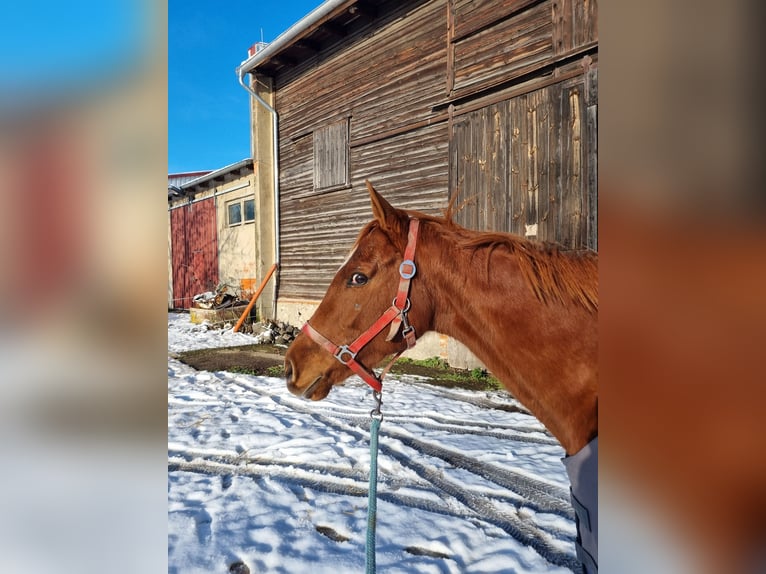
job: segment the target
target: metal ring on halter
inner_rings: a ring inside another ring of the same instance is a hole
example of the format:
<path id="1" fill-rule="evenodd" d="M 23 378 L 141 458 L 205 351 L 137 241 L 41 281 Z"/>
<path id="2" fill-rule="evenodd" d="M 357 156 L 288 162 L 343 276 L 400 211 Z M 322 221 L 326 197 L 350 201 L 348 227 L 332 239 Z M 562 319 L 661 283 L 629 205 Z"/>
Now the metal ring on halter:
<path id="1" fill-rule="evenodd" d="M 347 345 L 341 345 L 338 349 L 334 356 L 338 361 L 344 365 L 348 365 L 348 363 L 355 359 L 356 353 L 352 352 Z M 350 357 L 349 359 L 345 360 L 342 358 L 344 355 L 349 355 Z"/>
<path id="2" fill-rule="evenodd" d="M 399 270 L 400 276 L 405 279 L 410 279 L 415 276 L 417 269 L 415 263 L 410 259 L 408 259 L 403 261 L 400 265 Z M 411 271 L 404 271 L 405 266 L 409 266 L 411 269 Z"/>
<path id="3" fill-rule="evenodd" d="M 402 313 L 406 313 L 410 310 L 411 304 L 410 300 L 408 297 L 405 301 L 405 306 L 403 309 L 399 309 L 396 305 L 396 298 L 394 298 L 392 302 L 392 306 L 398 309 Z"/>

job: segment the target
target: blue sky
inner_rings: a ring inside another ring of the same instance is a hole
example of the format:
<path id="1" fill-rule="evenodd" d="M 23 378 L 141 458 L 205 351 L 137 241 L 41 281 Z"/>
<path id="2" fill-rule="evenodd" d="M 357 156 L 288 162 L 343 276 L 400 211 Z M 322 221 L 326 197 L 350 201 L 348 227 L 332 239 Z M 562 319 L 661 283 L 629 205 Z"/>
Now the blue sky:
<path id="1" fill-rule="evenodd" d="M 0 104 L 22 104 L 31 100 L 52 99 L 63 93 L 80 93 L 101 83 L 118 69 L 130 66 L 146 52 L 145 46 L 149 43 L 148 15 L 144 5 L 133 0 L 112 0 L 108 2 L 97 2 L 93 0 L 70 0 L 66 2 L 39 1 L 35 2 L 4 2 L 2 12 L 3 29 L 0 41 Z"/>
<path id="2" fill-rule="evenodd" d="M 261 29 L 264 41 L 269 42 L 321 4 L 321 0 L 168 0 L 168 173 L 217 169 L 250 156 L 249 113 L 248 109 L 249 95 L 238 83 L 234 69 L 246 58 L 248 47 L 261 39 Z"/>

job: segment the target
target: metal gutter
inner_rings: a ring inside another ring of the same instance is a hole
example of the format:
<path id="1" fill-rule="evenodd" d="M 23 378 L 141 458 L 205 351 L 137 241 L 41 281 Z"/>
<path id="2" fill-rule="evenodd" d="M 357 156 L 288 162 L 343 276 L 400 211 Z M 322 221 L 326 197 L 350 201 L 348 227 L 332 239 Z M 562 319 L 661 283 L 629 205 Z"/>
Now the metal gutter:
<path id="1" fill-rule="evenodd" d="M 280 234 L 279 173 L 278 169 L 279 163 L 278 124 L 278 115 L 275 109 L 259 96 L 256 91 L 251 88 L 244 79 L 245 71 L 238 68 L 238 75 L 239 83 L 272 115 L 272 152 L 273 164 L 272 168 L 273 178 L 274 225 L 274 236 L 275 258 L 274 263 L 277 269 L 274 278 L 275 283 L 272 304 L 272 312 L 276 321 L 277 288 L 279 279 L 281 246 L 280 243 Z"/>
<path id="2" fill-rule="evenodd" d="M 219 191 L 217 191 L 210 195 L 195 199 L 191 199 L 191 197 L 184 202 L 173 205 L 169 205 L 168 210 L 169 211 L 189 206 L 188 205 L 214 198 L 248 187 L 250 182 L 242 184 Z"/>
<path id="3" fill-rule="evenodd" d="M 188 181 L 178 186 L 183 190 L 216 178 L 229 172 L 252 165 L 253 160 L 250 157 L 224 167 Z"/>
<path id="4" fill-rule="evenodd" d="M 291 44 L 299 37 L 308 30 L 340 8 L 354 4 L 357 0 L 327 0 L 289 28 L 263 49 L 241 63 L 237 70 L 237 75 L 241 78 L 246 74 L 254 71 L 257 66 L 266 61 Z"/>
<path id="5" fill-rule="evenodd" d="M 290 45 L 301 36 L 341 9 L 354 4 L 357 0 L 327 0 L 293 25 L 265 47 L 243 62 L 235 69 L 240 85 L 252 95 L 260 105 L 264 107 L 272 117 L 273 165 L 274 219 L 275 247 L 275 263 L 277 267 L 272 304 L 272 311 L 276 320 L 276 310 L 280 265 L 280 256 L 281 252 L 280 235 L 279 150 L 278 112 L 255 91 L 245 79 L 246 74 L 254 74 L 258 66 L 271 58 Z"/>

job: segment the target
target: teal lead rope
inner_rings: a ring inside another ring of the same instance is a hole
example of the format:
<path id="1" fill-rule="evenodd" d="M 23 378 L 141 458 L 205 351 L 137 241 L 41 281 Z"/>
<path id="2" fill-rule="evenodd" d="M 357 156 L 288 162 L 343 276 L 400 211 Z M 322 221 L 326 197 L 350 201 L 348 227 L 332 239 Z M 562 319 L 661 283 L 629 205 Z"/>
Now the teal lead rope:
<path id="1" fill-rule="evenodd" d="M 376 570 L 375 539 L 376 525 L 377 499 L 377 470 L 378 436 L 380 426 L 382 419 L 381 407 L 382 401 L 382 396 L 380 392 L 372 392 L 377 402 L 376 408 L 371 411 L 370 446 L 370 477 L 368 501 L 367 528 L 366 551 L 366 574 L 374 574 Z"/>

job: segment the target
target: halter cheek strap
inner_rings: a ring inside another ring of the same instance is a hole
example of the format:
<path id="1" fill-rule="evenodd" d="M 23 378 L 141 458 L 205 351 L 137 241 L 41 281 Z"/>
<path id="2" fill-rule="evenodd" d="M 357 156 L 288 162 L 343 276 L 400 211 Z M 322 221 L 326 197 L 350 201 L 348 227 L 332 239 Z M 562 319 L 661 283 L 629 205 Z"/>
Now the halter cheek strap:
<path id="1" fill-rule="evenodd" d="M 417 270 L 414 260 L 419 224 L 419 219 L 412 218 L 409 225 L 408 242 L 404 255 L 404 259 L 399 268 L 400 279 L 397 294 L 391 305 L 374 324 L 348 345 L 337 345 L 318 332 L 309 322 L 305 323 L 301 330 L 311 339 L 331 354 L 341 363 L 349 368 L 377 392 L 382 391 L 382 379 L 403 351 L 396 354 L 386 366 L 380 376 L 356 360 L 357 353 L 390 324 L 390 329 L 386 341 L 392 340 L 400 329 L 409 349 L 415 345 L 416 335 L 414 328 L 409 322 L 408 315 L 410 308 L 409 292 L 411 279 L 415 276 Z"/>

